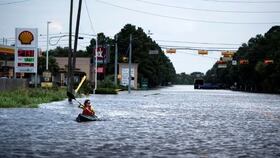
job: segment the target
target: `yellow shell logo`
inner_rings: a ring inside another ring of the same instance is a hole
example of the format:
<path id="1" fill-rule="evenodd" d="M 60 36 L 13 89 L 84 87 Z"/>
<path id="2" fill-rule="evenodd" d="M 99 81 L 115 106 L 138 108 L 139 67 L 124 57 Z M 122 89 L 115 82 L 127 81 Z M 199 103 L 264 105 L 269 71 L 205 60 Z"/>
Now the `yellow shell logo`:
<path id="1" fill-rule="evenodd" d="M 31 42 L 35 39 L 34 38 L 33 34 L 29 31 L 24 31 L 20 33 L 18 37 L 19 41 L 20 39 L 21 44 L 28 45 L 29 44 L 30 46 Z"/>

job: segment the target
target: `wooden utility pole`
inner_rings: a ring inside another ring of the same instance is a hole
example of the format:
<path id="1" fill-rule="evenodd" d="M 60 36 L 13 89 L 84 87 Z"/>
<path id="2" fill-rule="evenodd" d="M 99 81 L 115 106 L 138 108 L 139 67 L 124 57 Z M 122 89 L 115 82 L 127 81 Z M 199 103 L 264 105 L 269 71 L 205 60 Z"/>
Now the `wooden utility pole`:
<path id="1" fill-rule="evenodd" d="M 73 59 L 73 63 L 72 68 L 73 66 L 73 71 L 75 71 L 76 59 L 77 46 L 78 42 L 79 31 L 80 19 L 81 14 L 82 0 L 79 0 L 79 3 L 77 17 L 76 25 L 75 36 L 74 46 Z"/>
<path id="2" fill-rule="evenodd" d="M 67 82 L 67 91 L 72 93 L 73 91 L 73 84 L 71 83 L 72 73 L 72 58 L 73 54 L 72 49 L 72 22 L 73 6 L 73 0 L 71 0 L 70 5 L 70 11 L 69 28 L 69 46 L 68 50 L 69 48 L 68 57 L 68 65 Z M 71 102 L 72 102 L 72 98 L 68 98 L 68 101 Z"/>
<path id="3" fill-rule="evenodd" d="M 73 0 L 71 0 L 70 9 L 70 14 L 69 31 L 69 45 L 68 62 L 68 92 L 74 93 L 73 92 L 75 91 L 73 90 L 74 84 L 74 73 L 76 61 L 76 57 L 77 47 L 79 31 L 80 19 L 82 3 L 82 0 L 79 0 L 78 12 L 77 15 L 76 27 L 75 34 L 74 45 L 74 49 L 72 52 L 72 23 L 73 5 Z M 69 98 L 69 102 L 72 102 L 72 100 L 73 99 Z"/>

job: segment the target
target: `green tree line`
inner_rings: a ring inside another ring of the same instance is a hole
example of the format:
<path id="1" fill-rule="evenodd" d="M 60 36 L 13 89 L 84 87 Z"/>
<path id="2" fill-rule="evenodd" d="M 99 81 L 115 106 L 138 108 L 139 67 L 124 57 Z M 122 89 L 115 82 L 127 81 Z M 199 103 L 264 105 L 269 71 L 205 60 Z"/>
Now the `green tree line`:
<path id="1" fill-rule="evenodd" d="M 144 32 L 142 28 L 130 24 L 126 24 L 117 35 L 117 42 L 115 38 L 106 37 L 103 33 L 98 33 L 98 45 L 109 48 L 110 62 L 106 66 L 106 77 L 114 74 L 115 47 L 116 41 L 118 45 L 118 63 L 128 62 L 128 54 L 129 50 L 130 34 L 132 35 L 132 63 L 138 63 L 138 81 L 140 85 L 142 80 L 147 80 L 149 88 L 170 84 L 174 82 L 176 77 L 176 73 L 173 65 L 169 58 L 165 55 L 163 51 L 157 43 L 149 36 Z M 93 62 L 93 53 L 96 45 L 95 39 L 91 39 L 91 40 L 85 51 L 79 50 L 76 55 L 78 57 L 90 57 Z M 68 48 L 57 47 L 56 49 L 48 51 L 50 56 L 61 57 L 68 57 Z M 149 54 L 149 50 L 158 50 L 159 54 Z M 41 67 L 44 68 L 43 64 Z"/>
<path id="2" fill-rule="evenodd" d="M 227 62 L 227 68 L 218 68 L 218 65 L 216 64 L 206 73 L 205 80 L 206 82 L 215 83 L 222 83 L 225 87 L 230 88 L 241 90 L 259 92 L 265 92 L 280 93 L 280 35 L 280 26 L 273 26 L 268 32 L 263 35 L 255 35 L 257 36 L 252 38 L 246 43 L 242 44 L 234 55 L 232 59 L 237 61 L 244 60 L 248 60 L 248 63 L 244 64 L 240 64 L 240 62 L 237 62 L 237 65 L 232 65 L 231 61 Z M 269 60 L 272 62 L 266 63 L 264 62 Z"/>
<path id="3" fill-rule="evenodd" d="M 193 85 L 194 83 L 194 81 L 195 79 L 203 77 L 205 75 L 201 72 L 192 72 L 191 74 L 187 74 L 183 72 L 184 73 L 176 74 L 176 78 L 174 84 L 181 85 Z"/>

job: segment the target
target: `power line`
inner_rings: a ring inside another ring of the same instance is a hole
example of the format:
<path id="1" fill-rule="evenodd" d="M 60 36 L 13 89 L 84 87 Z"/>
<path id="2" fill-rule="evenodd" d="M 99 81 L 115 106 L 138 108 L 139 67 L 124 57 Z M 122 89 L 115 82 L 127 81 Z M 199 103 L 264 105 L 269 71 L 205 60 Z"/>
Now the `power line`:
<path id="1" fill-rule="evenodd" d="M 6 5 L 13 4 L 20 3 L 28 1 L 31 1 L 29 0 L 20 0 L 20 1 L 6 2 L 0 3 L 0 5 Z"/>
<path id="2" fill-rule="evenodd" d="M 95 33 L 95 29 L 94 29 L 93 25 L 89 12 L 86 0 L 83 2 L 85 2 L 86 10 L 90 23 L 91 28 L 93 32 L 94 33 Z"/>
<path id="3" fill-rule="evenodd" d="M 197 42 L 187 41 L 183 41 L 169 40 L 156 40 L 154 41 L 163 42 L 178 43 L 184 43 L 197 44 L 201 44 L 216 45 L 240 45 L 242 44 L 238 44 L 224 43 L 216 43 L 202 42 Z"/>
<path id="4" fill-rule="evenodd" d="M 226 50 L 231 51 L 235 51 L 238 49 L 236 48 L 232 48 L 232 47 L 230 48 L 226 47 L 228 48 L 224 47 L 200 47 L 184 46 L 176 46 L 172 45 L 174 46 L 170 45 L 158 45 L 162 48 L 168 49 L 172 48 L 180 50 L 200 50 L 215 51 L 226 51 Z"/>
<path id="5" fill-rule="evenodd" d="M 180 17 L 176 17 L 164 15 L 157 14 L 155 13 L 147 12 L 139 10 L 132 9 L 130 8 L 124 7 L 110 3 L 102 1 L 103 0 L 96 0 L 97 2 L 105 4 L 111 6 L 124 9 L 127 10 L 144 14 L 149 15 L 165 18 L 176 20 L 188 21 L 204 23 L 208 23 L 225 24 L 247 24 L 262 25 L 266 24 L 275 25 L 280 23 L 280 22 L 241 22 L 219 21 L 200 20 L 196 19 L 192 19 Z"/>
<path id="6" fill-rule="evenodd" d="M 212 12 L 233 13 L 253 13 L 251 14 L 256 13 L 256 14 L 259 13 L 280 13 L 280 11 L 248 11 L 232 10 L 233 11 L 225 10 L 218 10 L 206 9 L 202 9 L 186 7 L 171 5 L 164 4 L 160 3 L 152 2 L 144 0 L 135 0 L 143 3 L 145 3 L 153 5 L 161 6 L 165 7 L 181 9 L 185 10 L 189 10 L 205 12 Z"/>
<path id="7" fill-rule="evenodd" d="M 217 2 L 221 3 L 219 2 L 226 3 L 280 3 L 280 1 L 242 1 L 234 0 L 236 1 L 228 0 L 201 0 L 204 1 Z"/>
<path id="8" fill-rule="evenodd" d="M 189 54 L 190 55 L 197 56 L 205 58 L 210 58 L 211 59 L 218 60 L 221 58 L 214 57 L 203 55 L 196 54 L 185 52 L 179 51 L 179 53 Z"/>

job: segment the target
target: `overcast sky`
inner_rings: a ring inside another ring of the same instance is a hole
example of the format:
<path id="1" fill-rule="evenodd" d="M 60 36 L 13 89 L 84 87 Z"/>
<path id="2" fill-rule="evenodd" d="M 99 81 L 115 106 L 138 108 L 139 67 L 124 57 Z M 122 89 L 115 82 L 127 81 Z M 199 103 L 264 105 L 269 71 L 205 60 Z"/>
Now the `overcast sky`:
<path id="1" fill-rule="evenodd" d="M 211 49 L 212 47 L 226 49 L 237 49 L 242 43 L 246 43 L 251 37 L 255 37 L 258 34 L 263 34 L 269 30 L 273 25 L 280 25 L 280 0 L 83 0 L 80 29 L 80 33 L 89 34 L 94 34 L 102 32 L 107 36 L 112 37 L 122 29 L 124 25 L 129 23 L 142 28 L 147 34 L 150 29 L 150 35 L 158 44 L 163 46 L 191 48 L 200 48 Z M 12 44 L 14 39 L 16 27 L 35 28 L 39 28 L 39 45 L 44 51 L 46 48 L 46 43 L 47 21 L 51 21 L 50 28 L 50 37 L 57 36 L 58 33 L 68 33 L 70 0 L 0 0 L 0 43 L 2 44 L 3 38 L 8 38 L 8 44 Z M 188 73 L 199 71 L 204 73 L 209 70 L 221 55 L 221 51 L 212 51 L 206 56 L 198 55 L 196 50 L 177 50 L 176 54 L 168 55 L 178 73 L 184 72 Z M 79 41 L 79 49 L 85 49 L 91 37 L 88 35 L 83 35 L 84 39 Z M 57 45 L 49 47 L 52 48 L 59 46 L 67 46 L 67 37 L 60 39 Z M 76 15 L 78 0 L 74 0 L 74 14 L 73 21 L 76 22 Z M 55 44 L 58 39 L 52 38 L 51 43 Z"/>

